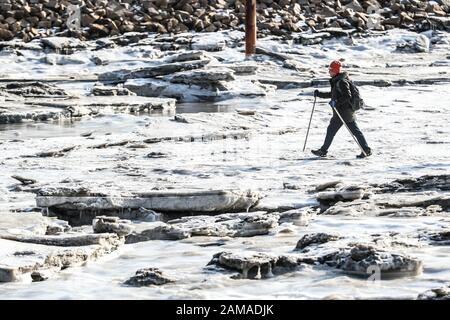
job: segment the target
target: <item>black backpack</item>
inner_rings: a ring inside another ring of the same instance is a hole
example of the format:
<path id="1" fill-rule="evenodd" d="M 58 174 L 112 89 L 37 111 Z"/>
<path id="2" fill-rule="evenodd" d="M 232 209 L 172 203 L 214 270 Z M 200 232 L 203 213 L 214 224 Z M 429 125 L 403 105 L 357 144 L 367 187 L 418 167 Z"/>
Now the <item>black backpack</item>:
<path id="1" fill-rule="evenodd" d="M 356 111 L 360 109 L 363 109 L 365 105 L 364 101 L 361 97 L 359 90 L 355 84 L 350 80 L 348 80 L 350 87 L 352 97 L 351 98 L 351 104 L 353 111 Z"/>
<path id="2" fill-rule="evenodd" d="M 361 97 L 359 90 L 355 84 L 351 80 L 347 79 L 342 81 L 347 81 L 349 84 L 350 89 L 351 93 L 351 98 L 350 102 L 352 110 L 356 111 L 360 109 L 364 109 L 365 104 L 363 99 Z M 339 85 L 338 87 L 339 91 L 340 91 Z"/>

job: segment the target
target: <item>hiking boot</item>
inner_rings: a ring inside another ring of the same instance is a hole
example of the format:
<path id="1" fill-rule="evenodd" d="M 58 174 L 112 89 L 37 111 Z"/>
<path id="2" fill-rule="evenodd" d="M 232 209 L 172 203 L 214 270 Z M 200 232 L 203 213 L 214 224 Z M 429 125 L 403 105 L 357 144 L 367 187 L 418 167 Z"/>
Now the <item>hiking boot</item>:
<path id="1" fill-rule="evenodd" d="M 360 159 L 363 158 L 365 158 L 372 155 L 372 151 L 369 147 L 368 149 L 364 150 L 366 154 L 365 156 L 363 152 L 361 152 L 361 154 L 356 157 Z"/>
<path id="2" fill-rule="evenodd" d="M 318 150 L 311 150 L 311 153 L 317 156 L 322 157 L 326 157 L 327 153 L 328 152 L 321 149 L 316 149 Z"/>

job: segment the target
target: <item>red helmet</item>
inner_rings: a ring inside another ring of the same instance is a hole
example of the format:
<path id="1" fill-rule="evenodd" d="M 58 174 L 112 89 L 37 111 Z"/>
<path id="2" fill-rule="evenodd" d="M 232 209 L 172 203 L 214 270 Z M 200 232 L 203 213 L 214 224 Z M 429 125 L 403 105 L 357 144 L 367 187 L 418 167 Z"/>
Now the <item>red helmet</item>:
<path id="1" fill-rule="evenodd" d="M 340 61 L 334 60 L 336 61 L 332 61 L 329 67 L 329 70 L 333 72 L 334 73 L 340 73 L 340 70 L 342 65 Z"/>

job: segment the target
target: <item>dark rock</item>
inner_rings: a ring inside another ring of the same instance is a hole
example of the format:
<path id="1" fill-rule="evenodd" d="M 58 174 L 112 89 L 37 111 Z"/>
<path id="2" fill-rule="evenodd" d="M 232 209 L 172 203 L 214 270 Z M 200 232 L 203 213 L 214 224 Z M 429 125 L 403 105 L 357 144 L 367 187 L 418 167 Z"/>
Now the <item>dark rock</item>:
<path id="1" fill-rule="evenodd" d="M 0 40 L 5 41 L 9 41 L 13 39 L 14 37 L 14 33 L 6 29 L 2 28 L 0 28 Z"/>
<path id="2" fill-rule="evenodd" d="M 135 275 L 123 283 L 126 285 L 137 287 L 145 286 L 158 285 L 163 285 L 169 283 L 175 282 L 175 280 L 167 277 L 157 268 L 147 268 L 143 269 L 137 270 Z"/>
<path id="3" fill-rule="evenodd" d="M 305 248 L 314 244 L 321 244 L 326 243 L 330 241 L 336 241 L 340 239 L 341 239 L 341 237 L 337 235 L 333 235 L 324 233 L 315 233 L 313 234 L 308 234 L 302 237 L 298 242 L 296 246 L 296 250 L 301 250 Z"/>
<path id="4" fill-rule="evenodd" d="M 146 155 L 148 156 L 146 157 L 151 158 L 167 158 L 168 156 L 167 154 L 160 152 L 152 152 Z"/>
<path id="5" fill-rule="evenodd" d="M 428 235 L 428 237 L 431 241 L 431 244 L 436 245 L 450 245 L 450 230 L 444 230 L 442 231 L 434 232 Z"/>

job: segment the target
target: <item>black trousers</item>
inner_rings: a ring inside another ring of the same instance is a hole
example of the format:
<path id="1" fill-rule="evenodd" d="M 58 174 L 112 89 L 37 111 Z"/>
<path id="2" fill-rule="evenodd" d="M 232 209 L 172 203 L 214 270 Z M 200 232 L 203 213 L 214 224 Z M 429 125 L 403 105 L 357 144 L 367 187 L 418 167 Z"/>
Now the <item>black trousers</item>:
<path id="1" fill-rule="evenodd" d="M 320 148 L 324 151 L 328 150 L 336 134 L 343 125 L 343 124 L 339 117 L 335 115 L 331 119 L 328 127 L 327 132 L 323 146 Z M 355 120 L 352 122 L 348 122 L 347 125 L 352 133 L 356 138 L 363 149 L 365 150 L 369 149 L 367 142 L 363 134 L 357 125 Z"/>

